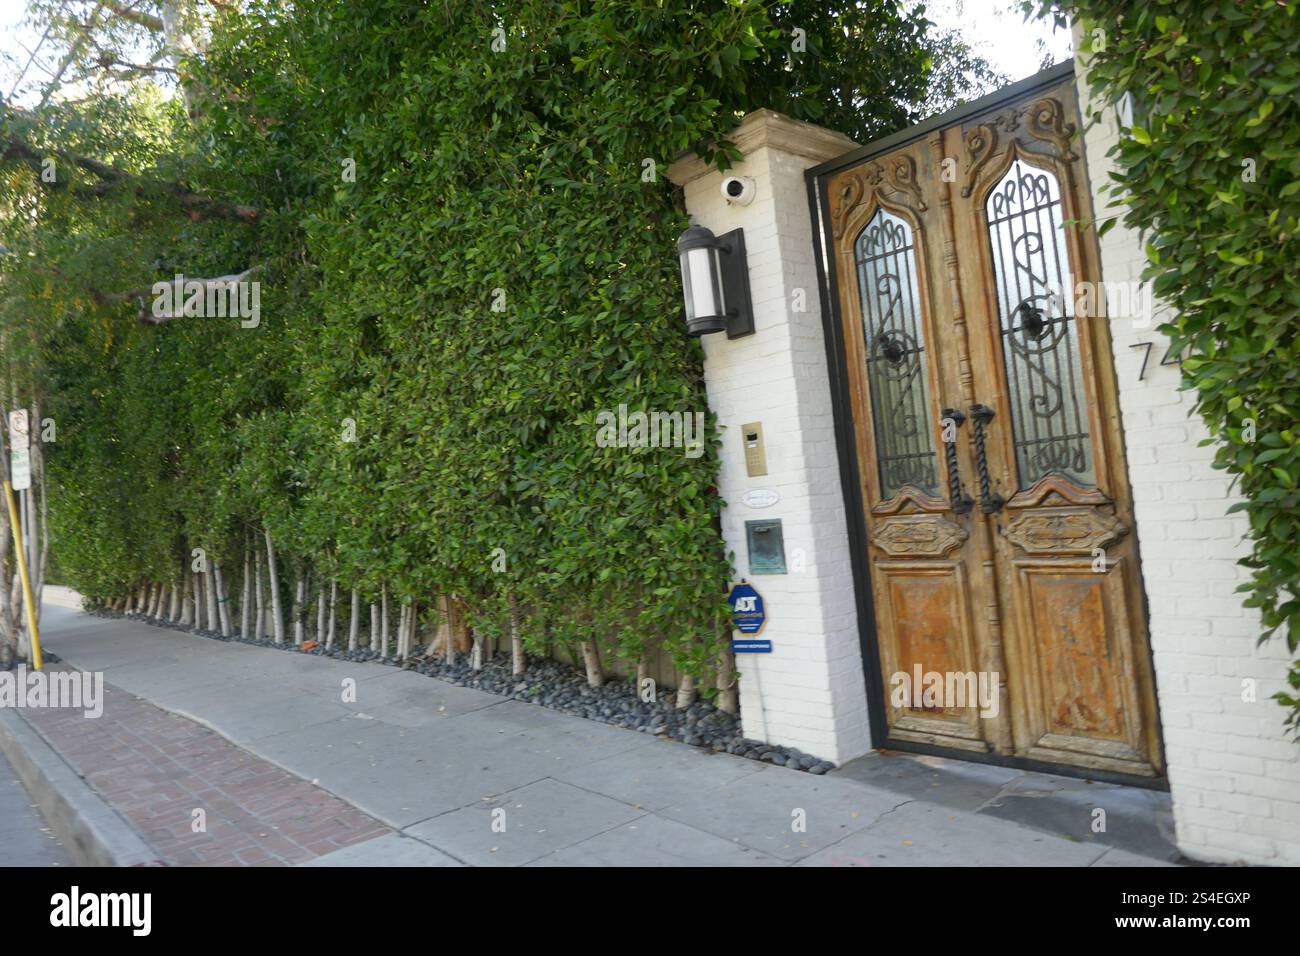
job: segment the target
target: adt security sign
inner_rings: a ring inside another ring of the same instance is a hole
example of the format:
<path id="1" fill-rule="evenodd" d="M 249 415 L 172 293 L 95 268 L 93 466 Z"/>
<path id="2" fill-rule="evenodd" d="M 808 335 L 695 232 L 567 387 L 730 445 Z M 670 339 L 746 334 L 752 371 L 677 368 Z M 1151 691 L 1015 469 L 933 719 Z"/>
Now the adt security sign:
<path id="1" fill-rule="evenodd" d="M 750 637 L 760 632 L 766 622 L 766 615 L 763 599 L 752 585 L 743 582 L 734 586 L 728 599 L 733 611 L 733 626 L 744 637 L 733 639 L 732 645 L 734 653 L 771 653 L 772 645 L 770 640 L 757 639 Z"/>

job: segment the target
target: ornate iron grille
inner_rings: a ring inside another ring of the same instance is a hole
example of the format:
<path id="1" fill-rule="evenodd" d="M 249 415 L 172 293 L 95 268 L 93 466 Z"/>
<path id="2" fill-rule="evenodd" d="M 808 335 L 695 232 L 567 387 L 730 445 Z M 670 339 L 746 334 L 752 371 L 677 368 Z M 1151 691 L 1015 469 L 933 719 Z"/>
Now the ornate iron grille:
<path id="1" fill-rule="evenodd" d="M 1064 231 L 1060 186 L 1054 173 L 1024 164 L 1018 158 L 988 196 L 986 208 L 999 313 L 1001 337 L 1020 489 L 1028 488 L 1047 474 L 1060 474 L 1085 487 L 1095 486 L 1095 474 L 1076 318 L 1073 307 L 1073 282 Z"/>
<path id="2" fill-rule="evenodd" d="M 867 368 L 881 497 L 886 500 L 908 484 L 934 495 L 938 493 L 934 439 L 930 412 L 928 361 L 922 325 L 912 230 L 906 221 L 880 207 L 854 244 L 863 317 Z"/>

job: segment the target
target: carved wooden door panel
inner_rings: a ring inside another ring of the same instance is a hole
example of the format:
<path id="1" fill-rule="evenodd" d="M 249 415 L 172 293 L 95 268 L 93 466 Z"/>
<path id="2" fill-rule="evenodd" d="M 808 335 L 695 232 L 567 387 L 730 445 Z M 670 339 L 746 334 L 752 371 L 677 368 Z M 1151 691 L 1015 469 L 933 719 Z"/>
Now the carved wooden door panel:
<path id="1" fill-rule="evenodd" d="M 942 746 L 1139 776 L 1161 773 L 1155 698 L 1106 319 L 1085 306 L 1100 299 L 1094 234 L 1075 225 L 1092 217 L 1076 130 L 1073 82 L 1067 80 L 832 174 L 826 182 L 848 376 L 865 510 L 878 648 L 891 741 Z M 909 689 L 919 672 L 943 675 L 946 693 L 937 707 Z M 996 675 L 997 706 L 969 698 L 980 686 L 970 674 Z M 963 683 L 969 699 L 953 701 Z"/>

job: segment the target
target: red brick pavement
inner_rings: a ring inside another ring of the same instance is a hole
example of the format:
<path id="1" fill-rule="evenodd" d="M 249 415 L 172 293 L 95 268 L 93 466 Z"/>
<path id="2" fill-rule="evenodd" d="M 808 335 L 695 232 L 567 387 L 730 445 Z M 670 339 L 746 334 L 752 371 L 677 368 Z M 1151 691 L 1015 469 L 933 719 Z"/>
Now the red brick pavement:
<path id="1" fill-rule="evenodd" d="M 296 864 L 394 831 L 326 791 L 251 754 L 203 726 L 155 706 L 105 682 L 103 715 L 88 720 L 79 709 L 25 709 L 19 712 L 79 772 L 103 799 L 129 820 L 168 865 L 271 866 Z M 206 832 L 192 832 L 193 810 L 205 810 Z M 68 665 L 54 664 L 47 670 L 69 670 Z"/>

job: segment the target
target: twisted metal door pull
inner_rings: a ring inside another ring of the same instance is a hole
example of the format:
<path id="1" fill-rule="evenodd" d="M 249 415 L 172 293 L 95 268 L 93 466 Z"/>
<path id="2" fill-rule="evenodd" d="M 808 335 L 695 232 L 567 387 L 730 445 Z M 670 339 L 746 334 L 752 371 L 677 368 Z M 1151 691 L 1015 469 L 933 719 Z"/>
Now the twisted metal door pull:
<path id="1" fill-rule="evenodd" d="M 986 514 L 992 514 L 1001 509 L 1006 501 L 999 495 L 991 493 L 988 467 L 985 444 L 984 426 L 995 417 L 995 410 L 983 404 L 971 405 L 970 414 L 974 431 L 974 438 L 977 456 L 977 464 L 981 495 L 981 511 Z"/>
<path id="2" fill-rule="evenodd" d="M 944 439 L 946 464 L 951 505 L 955 514 L 966 514 L 973 508 L 973 500 L 963 492 L 958 467 L 956 447 L 956 436 L 954 431 L 953 440 Z M 956 429 L 960 429 L 966 418 L 965 414 L 954 408 L 946 408 L 942 410 L 943 421 L 952 420 Z"/>

